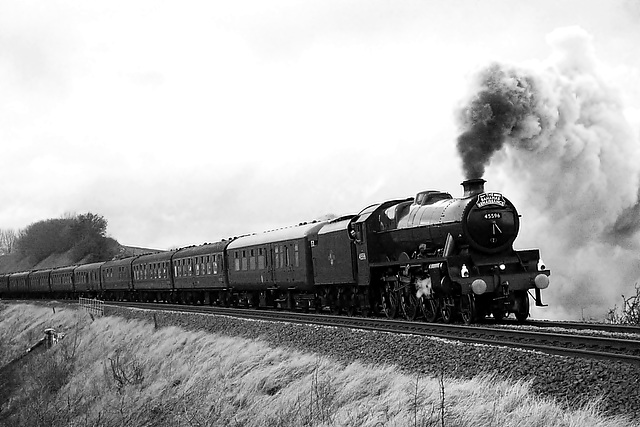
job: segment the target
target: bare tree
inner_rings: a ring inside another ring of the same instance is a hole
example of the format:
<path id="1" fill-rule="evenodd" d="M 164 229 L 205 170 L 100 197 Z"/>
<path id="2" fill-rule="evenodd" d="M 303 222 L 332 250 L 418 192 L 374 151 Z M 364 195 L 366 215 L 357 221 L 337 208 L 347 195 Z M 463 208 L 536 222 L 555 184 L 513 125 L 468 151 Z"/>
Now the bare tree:
<path id="1" fill-rule="evenodd" d="M 4 255 L 9 254 L 13 252 L 15 243 L 19 236 L 19 232 L 15 230 L 11 229 L 0 229 L 0 254 Z"/>

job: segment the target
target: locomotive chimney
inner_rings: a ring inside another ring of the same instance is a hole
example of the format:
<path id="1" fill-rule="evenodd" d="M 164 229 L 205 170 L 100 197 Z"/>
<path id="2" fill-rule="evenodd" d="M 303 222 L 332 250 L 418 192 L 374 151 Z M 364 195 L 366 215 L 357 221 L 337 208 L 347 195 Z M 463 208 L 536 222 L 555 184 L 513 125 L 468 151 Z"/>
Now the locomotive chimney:
<path id="1" fill-rule="evenodd" d="M 463 198 L 467 198 L 484 192 L 484 183 L 487 182 L 483 179 L 480 178 L 476 179 L 472 179 L 461 182 L 464 191 Z"/>

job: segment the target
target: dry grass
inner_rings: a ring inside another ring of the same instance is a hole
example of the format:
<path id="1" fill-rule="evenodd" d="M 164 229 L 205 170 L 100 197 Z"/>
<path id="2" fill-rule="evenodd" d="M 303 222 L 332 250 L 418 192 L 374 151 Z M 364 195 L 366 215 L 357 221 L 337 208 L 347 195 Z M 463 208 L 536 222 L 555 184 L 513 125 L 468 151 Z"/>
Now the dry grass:
<path id="1" fill-rule="evenodd" d="M 54 350 L 37 357 L 22 373 L 22 387 L 11 402 L 5 402 L 0 413 L 0 424 L 23 426 L 338 426 L 587 426 L 628 427 L 632 422 L 598 416 L 596 404 L 577 411 L 566 411 L 554 402 L 530 395 L 527 383 L 510 383 L 489 377 L 478 377 L 471 381 L 458 381 L 445 378 L 410 377 L 400 373 L 392 366 L 371 366 L 354 363 L 345 366 L 330 359 L 269 346 L 265 343 L 198 332 L 188 332 L 174 327 L 155 329 L 153 324 L 108 317 L 92 321 L 86 314 L 69 309 L 50 309 L 28 305 L 0 306 L 0 364 L 6 363 L 47 327 L 61 325 L 68 335 Z"/>

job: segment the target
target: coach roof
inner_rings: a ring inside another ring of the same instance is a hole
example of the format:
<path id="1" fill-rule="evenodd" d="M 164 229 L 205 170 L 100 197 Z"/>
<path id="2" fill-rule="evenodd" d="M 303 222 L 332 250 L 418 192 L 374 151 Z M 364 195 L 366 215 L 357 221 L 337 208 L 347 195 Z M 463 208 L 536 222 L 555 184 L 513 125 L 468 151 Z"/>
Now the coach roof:
<path id="1" fill-rule="evenodd" d="M 326 220 L 321 222 L 308 223 L 295 226 L 289 227 L 238 238 L 231 243 L 227 248 L 229 250 L 258 245 L 299 239 L 303 238 L 315 233 L 326 224 Z"/>

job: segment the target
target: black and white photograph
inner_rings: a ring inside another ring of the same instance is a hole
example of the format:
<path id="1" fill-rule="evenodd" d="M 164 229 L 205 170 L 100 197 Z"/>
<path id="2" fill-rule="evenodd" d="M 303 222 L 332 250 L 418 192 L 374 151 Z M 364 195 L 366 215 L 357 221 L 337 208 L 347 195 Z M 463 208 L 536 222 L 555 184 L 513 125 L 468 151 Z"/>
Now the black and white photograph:
<path id="1" fill-rule="evenodd" d="M 198 0 L 0 0 L 0 426 L 439 426 L 570 426 L 631 427 L 640 421 L 640 6 L 639 0 L 307 0 Z"/>

